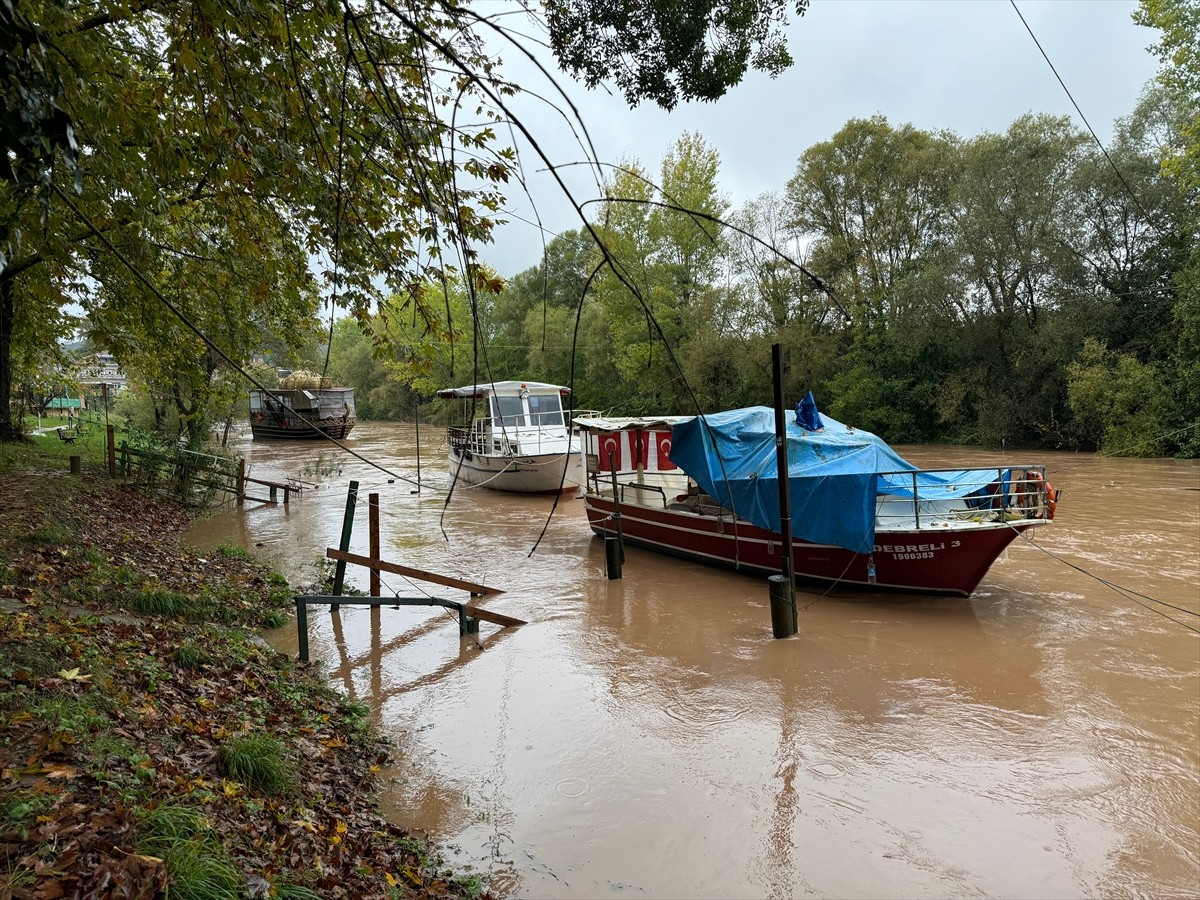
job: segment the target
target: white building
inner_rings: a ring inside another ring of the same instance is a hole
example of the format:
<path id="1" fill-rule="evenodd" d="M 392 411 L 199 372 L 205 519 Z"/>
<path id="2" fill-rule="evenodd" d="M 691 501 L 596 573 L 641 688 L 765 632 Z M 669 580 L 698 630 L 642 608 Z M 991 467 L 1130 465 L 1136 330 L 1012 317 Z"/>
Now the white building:
<path id="1" fill-rule="evenodd" d="M 85 362 L 81 367 L 79 379 L 80 383 L 86 385 L 97 385 L 108 384 L 111 391 L 121 391 L 127 386 L 127 380 L 112 354 L 105 352 L 96 352 L 91 362 Z"/>

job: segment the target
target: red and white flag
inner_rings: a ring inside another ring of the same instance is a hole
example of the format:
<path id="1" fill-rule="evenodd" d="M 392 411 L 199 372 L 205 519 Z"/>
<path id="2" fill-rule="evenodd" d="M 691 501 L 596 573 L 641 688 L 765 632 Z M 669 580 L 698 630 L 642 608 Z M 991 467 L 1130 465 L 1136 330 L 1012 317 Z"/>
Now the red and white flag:
<path id="1" fill-rule="evenodd" d="M 670 459 L 671 431 L 631 430 L 594 433 L 590 435 L 591 446 L 588 451 L 598 456 L 599 471 L 632 471 L 640 465 L 648 471 L 664 471 L 678 469 Z"/>

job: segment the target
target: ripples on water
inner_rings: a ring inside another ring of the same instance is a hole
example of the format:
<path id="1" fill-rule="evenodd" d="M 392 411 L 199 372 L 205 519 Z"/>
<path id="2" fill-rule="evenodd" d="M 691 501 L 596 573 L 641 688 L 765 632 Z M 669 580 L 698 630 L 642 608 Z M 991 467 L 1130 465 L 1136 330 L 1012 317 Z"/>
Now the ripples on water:
<path id="1" fill-rule="evenodd" d="M 530 622 L 513 630 L 483 624 L 479 643 L 458 636 L 456 619 L 432 607 L 312 614 L 311 647 L 344 691 L 369 701 L 400 751 L 387 804 L 398 821 L 428 830 L 448 845 L 454 865 L 473 865 L 500 891 L 528 897 L 978 896 L 1196 896 L 1200 878 L 1200 646 L 1197 636 L 1157 613 L 1197 623 L 1146 598 L 1200 609 L 1200 467 L 1191 462 L 1098 460 L 1067 454 L 1022 454 L 1014 463 L 1048 459 L 1052 483 L 1065 490 L 1055 527 L 1038 531 L 1037 542 L 1078 570 L 1021 541 L 1008 549 L 970 601 L 835 594 L 801 611 L 798 637 L 774 641 L 765 583 L 629 548 L 621 581 L 606 579 L 602 543 L 591 539 L 579 502 L 563 498 L 533 555 L 551 506 L 548 500 L 458 490 L 448 506 L 440 436 L 422 428 L 422 492 L 414 495 L 417 464 L 412 427 L 361 424 L 349 441 L 358 452 L 385 463 L 397 479 L 347 459 L 342 472 L 289 506 L 233 509 L 197 526 L 197 543 L 233 540 L 261 551 L 297 584 L 340 533 L 348 481 L 361 481 L 354 551 L 366 552 L 366 493 L 379 492 L 385 559 L 502 587 L 485 605 Z M 297 474 L 317 447 L 243 443 L 258 477 Z M 1003 456 L 954 448 L 901 448 L 902 455 L 923 465 L 982 465 L 1005 461 Z M 385 575 L 385 594 L 446 591 Z M 295 653 L 294 626 L 272 636 L 280 648 Z M 1097 578 L 1139 593 L 1118 592 Z"/>

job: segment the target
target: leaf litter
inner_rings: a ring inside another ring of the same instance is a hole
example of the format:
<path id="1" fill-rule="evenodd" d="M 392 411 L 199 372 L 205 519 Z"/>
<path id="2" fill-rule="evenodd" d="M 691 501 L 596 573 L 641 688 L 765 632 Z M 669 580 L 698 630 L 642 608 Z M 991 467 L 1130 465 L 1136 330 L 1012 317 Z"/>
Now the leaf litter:
<path id="1" fill-rule="evenodd" d="M 223 896 L 352 898 L 491 897 L 478 877 L 447 870 L 429 843 L 380 815 L 378 771 L 392 752 L 344 696 L 324 685 L 317 671 L 269 648 L 253 633 L 269 616 L 290 611 L 292 589 L 244 554 L 200 553 L 179 543 L 188 518 L 184 509 L 101 479 L 26 470 L 0 475 L 0 874 L 0 896 L 26 900 Z M 255 747 L 267 756 L 240 770 L 229 762 L 238 747 Z M 251 776 L 269 760 L 273 781 Z M 161 603 L 163 596 L 182 599 L 182 606 Z"/>

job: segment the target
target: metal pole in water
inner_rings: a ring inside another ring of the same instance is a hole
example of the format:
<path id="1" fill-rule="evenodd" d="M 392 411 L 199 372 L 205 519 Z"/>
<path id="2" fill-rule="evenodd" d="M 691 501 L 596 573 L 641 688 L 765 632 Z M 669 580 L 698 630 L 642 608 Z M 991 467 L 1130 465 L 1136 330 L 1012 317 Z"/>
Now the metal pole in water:
<path id="1" fill-rule="evenodd" d="M 621 570 L 622 562 L 621 558 L 622 554 L 621 541 L 616 535 L 605 535 L 605 553 L 607 574 L 609 580 L 620 579 L 622 575 Z"/>
<path id="2" fill-rule="evenodd" d="M 782 537 L 782 556 L 781 575 L 770 577 L 773 629 L 775 638 L 786 637 L 795 634 L 798 628 L 795 598 L 793 546 L 790 509 L 789 472 L 786 436 L 786 422 L 782 396 L 782 368 L 780 344 L 772 344 L 772 353 L 778 491 L 780 511 L 780 533 Z M 777 592 L 781 594 L 779 600 L 781 621 L 776 623 Z"/>
<path id="3" fill-rule="evenodd" d="M 793 635 L 797 632 L 794 584 L 785 575 L 773 575 L 768 577 L 773 638 L 785 638 Z"/>
<path id="4" fill-rule="evenodd" d="M 605 542 L 606 567 L 609 580 L 620 579 L 622 575 L 622 565 L 624 560 L 623 539 L 619 493 L 614 455 L 610 450 L 609 456 L 610 468 L 612 475 L 612 485 L 614 509 L 614 522 L 616 530 L 616 535 L 606 535 Z"/>
<path id="5" fill-rule="evenodd" d="M 420 494 L 421 486 L 421 467 L 420 444 L 420 423 L 419 400 L 415 403 L 414 410 L 414 416 L 416 431 L 416 458 L 417 480 L 417 489 L 409 492 Z"/>
<path id="6" fill-rule="evenodd" d="M 300 662 L 309 662 L 309 656 L 307 614 L 307 606 L 298 596 L 295 600 L 298 641 L 298 654 Z"/>

